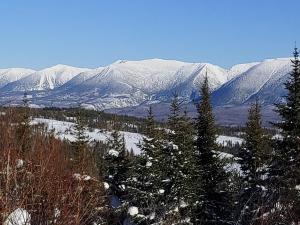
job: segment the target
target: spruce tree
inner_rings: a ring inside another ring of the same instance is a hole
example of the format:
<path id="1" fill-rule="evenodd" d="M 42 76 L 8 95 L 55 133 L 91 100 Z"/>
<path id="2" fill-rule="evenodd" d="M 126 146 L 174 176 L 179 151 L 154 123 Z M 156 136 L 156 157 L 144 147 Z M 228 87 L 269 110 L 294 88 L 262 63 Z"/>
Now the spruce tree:
<path id="1" fill-rule="evenodd" d="M 194 145 L 194 131 L 192 123 L 188 117 L 186 112 L 182 112 L 182 103 L 177 94 L 175 94 L 170 106 L 170 114 L 168 120 L 168 130 L 165 138 L 166 140 L 162 146 L 161 169 L 161 190 L 163 190 L 163 197 L 162 201 L 165 206 L 166 219 L 170 222 L 180 224 L 188 223 L 190 214 L 189 212 L 190 194 L 192 183 L 191 173 L 192 174 L 193 157 L 192 157 Z"/>
<path id="2" fill-rule="evenodd" d="M 165 189 L 166 203 L 172 208 L 178 207 L 179 203 L 182 193 L 181 194 L 182 181 L 181 177 L 182 171 L 182 163 L 181 165 L 182 157 L 178 144 L 180 142 L 179 138 L 180 126 L 180 122 L 182 119 L 181 111 L 182 103 L 178 97 L 177 93 L 175 93 L 172 101 L 170 107 L 170 114 L 168 120 L 168 128 L 169 130 L 167 135 L 167 139 L 168 143 L 165 147 L 165 156 L 168 160 L 166 167 L 168 167 L 164 169 L 166 173 L 165 186 L 164 191 Z"/>
<path id="3" fill-rule="evenodd" d="M 161 168 L 160 167 L 161 146 L 160 135 L 160 131 L 156 127 L 153 112 L 150 106 L 148 113 L 145 130 L 146 131 L 142 141 L 139 146 L 141 150 L 141 154 L 137 156 L 134 162 L 132 178 L 131 176 L 130 181 L 130 200 L 132 206 L 138 207 L 139 211 L 139 214 L 134 216 L 133 220 L 137 224 L 151 224 L 159 221 L 161 208 L 159 197 Z"/>
<path id="4" fill-rule="evenodd" d="M 121 135 L 119 131 L 113 130 L 107 144 L 107 151 L 104 155 L 104 180 L 107 186 L 107 194 L 109 198 L 111 208 L 113 209 L 115 219 L 114 223 L 118 224 L 122 224 L 126 218 L 127 214 L 126 210 L 128 206 L 128 190 L 127 186 L 129 174 L 129 163 L 127 149 L 126 151 L 124 136 Z"/>
<path id="5" fill-rule="evenodd" d="M 296 224 L 300 221 L 300 199 L 299 195 L 300 173 L 300 65 L 298 49 L 295 47 L 293 55 L 295 59 L 291 60 L 292 66 L 292 71 L 289 78 L 285 83 L 285 87 L 287 91 L 286 99 L 285 103 L 276 105 L 277 107 L 277 111 L 283 120 L 275 126 L 280 129 L 282 137 L 276 140 L 273 159 L 270 168 L 269 184 L 270 194 L 270 199 L 272 199 L 272 208 L 277 210 L 272 215 L 273 217 L 278 215 L 278 220 L 277 224 L 293 223 Z M 281 207 L 276 207 L 279 203 Z"/>
<path id="6" fill-rule="evenodd" d="M 215 125 L 212 107 L 210 101 L 210 94 L 207 75 L 206 75 L 200 91 L 201 100 L 197 107 L 198 116 L 196 120 L 196 128 L 197 135 L 195 156 L 198 167 L 194 175 L 195 184 L 194 189 L 194 205 L 192 221 L 195 224 L 217 225 L 222 224 L 230 224 L 231 218 L 231 213 L 230 200 L 228 195 L 224 189 L 224 184 L 228 179 L 223 167 L 224 166 L 217 153 L 217 143 L 216 145 L 217 130 Z"/>
<path id="7" fill-rule="evenodd" d="M 242 147 L 239 154 L 238 161 L 241 166 L 242 176 L 242 184 L 238 200 L 238 218 L 239 224 L 246 225 L 255 223 L 262 215 L 265 211 L 265 201 L 264 197 L 266 194 L 265 180 L 267 175 L 267 171 L 266 169 L 269 149 L 268 144 L 268 138 L 264 132 L 262 126 L 259 101 L 258 100 L 250 106 L 248 120 L 246 125 L 245 138 L 245 142 Z"/>
<path id="8" fill-rule="evenodd" d="M 72 143 L 72 147 L 73 153 L 72 151 L 74 166 L 81 171 L 78 172 L 82 173 L 87 172 L 87 168 L 85 168 L 89 165 L 88 161 L 89 157 L 89 148 L 88 144 L 89 142 L 89 138 L 87 134 L 86 135 L 87 130 L 86 126 L 86 122 L 85 118 L 83 114 L 83 110 L 79 108 L 78 107 L 76 114 L 76 122 L 74 126 L 74 133 L 75 139 Z"/>
<path id="9" fill-rule="evenodd" d="M 22 107 L 20 111 L 20 116 L 16 130 L 16 136 L 18 140 L 19 146 L 19 153 L 23 156 L 30 150 L 32 143 L 32 130 L 30 124 L 31 120 L 29 104 L 29 101 L 27 93 L 25 91 L 23 98 L 23 103 Z"/>

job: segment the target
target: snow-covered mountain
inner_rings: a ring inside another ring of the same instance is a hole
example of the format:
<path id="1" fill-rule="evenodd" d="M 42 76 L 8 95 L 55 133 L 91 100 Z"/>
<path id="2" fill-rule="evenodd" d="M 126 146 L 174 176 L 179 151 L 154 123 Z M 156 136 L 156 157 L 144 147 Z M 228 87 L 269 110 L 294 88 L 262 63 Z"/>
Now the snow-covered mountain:
<path id="1" fill-rule="evenodd" d="M 291 62 L 289 58 L 281 58 L 277 59 L 272 59 L 266 60 L 251 67 L 247 70 L 225 84 L 216 90 L 213 94 L 213 101 L 215 105 L 232 105 L 243 104 L 253 100 L 257 98 L 263 103 L 268 104 L 272 104 L 281 101 L 284 94 L 284 86 L 283 84 L 287 78 L 289 73 L 291 70 Z"/>
<path id="2" fill-rule="evenodd" d="M 230 70 L 229 71 L 229 77 L 230 79 L 234 78 L 239 75 L 245 72 L 251 68 L 252 67 L 260 63 L 258 62 L 252 62 L 254 63 L 249 63 L 239 64 L 232 66 Z"/>
<path id="3" fill-rule="evenodd" d="M 188 103 L 198 98 L 198 89 L 206 74 L 212 91 L 212 102 L 217 106 L 229 106 L 246 105 L 257 97 L 265 104 L 270 105 L 276 102 L 280 102 L 285 92 L 283 83 L 287 78 L 291 67 L 290 58 L 279 58 L 256 62 L 236 65 L 229 69 L 225 69 L 209 63 L 189 63 L 172 60 L 152 59 L 136 61 L 119 60 L 107 66 L 94 69 L 77 68 L 63 65 L 59 65 L 38 71 L 23 69 L 14 69 L 0 70 L 0 103 L 11 104 L 20 102 L 24 90 L 32 95 L 32 104 L 40 106 L 48 106 L 67 107 L 80 105 L 84 107 L 93 108 L 101 110 L 119 108 L 144 107 L 150 104 L 164 104 L 169 103 L 174 93 L 178 93 L 180 97 Z"/>
<path id="4" fill-rule="evenodd" d="M 64 92 L 71 89 L 76 88 L 77 85 L 79 85 L 89 79 L 100 73 L 105 68 L 101 67 L 100 67 L 95 69 L 89 70 L 82 72 L 75 76 L 73 78 L 66 82 L 55 90 L 55 92 Z"/>
<path id="5" fill-rule="evenodd" d="M 11 68 L 7 69 L 0 69 L 0 88 L 4 87 L 6 85 L 9 83 L 16 81 L 29 75 L 35 72 L 35 71 L 31 69 L 21 68 Z"/>
<path id="6" fill-rule="evenodd" d="M 49 90 L 53 89 L 62 85 L 80 73 L 89 70 L 84 68 L 79 68 L 63 65 L 58 65 L 39 71 L 33 73 L 16 81 L 9 83 L 0 90 L 7 92 L 16 91 L 38 91 Z"/>
<path id="7" fill-rule="evenodd" d="M 224 83 L 229 80 L 228 71 L 212 64 L 202 63 L 186 63 L 172 60 L 150 59 L 151 60 L 133 61 L 118 61 L 106 67 L 80 74 L 52 93 L 47 99 L 51 98 L 52 103 L 56 99 L 61 100 L 56 104 L 69 105 L 74 105 L 78 103 L 78 100 L 86 106 L 93 107 L 100 109 L 116 108 L 134 106 L 147 102 L 168 101 L 176 91 L 184 99 L 189 100 L 198 94 L 197 88 L 207 73 L 212 88 L 215 89 Z"/>

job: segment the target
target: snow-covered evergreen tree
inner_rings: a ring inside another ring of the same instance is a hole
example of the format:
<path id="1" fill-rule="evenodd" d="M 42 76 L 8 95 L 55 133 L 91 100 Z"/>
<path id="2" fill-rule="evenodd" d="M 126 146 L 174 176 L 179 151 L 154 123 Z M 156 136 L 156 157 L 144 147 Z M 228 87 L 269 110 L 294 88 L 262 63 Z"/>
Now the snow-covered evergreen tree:
<path id="1" fill-rule="evenodd" d="M 242 147 L 239 154 L 239 164 L 241 165 L 242 177 L 242 184 L 238 200 L 238 220 L 240 225 L 249 225 L 260 219 L 260 218 L 265 211 L 266 181 L 267 171 L 266 169 L 268 161 L 269 146 L 268 145 L 269 141 L 262 127 L 259 101 L 256 101 L 249 110 L 248 121 L 246 125 L 245 138 L 245 142 Z"/>
<path id="2" fill-rule="evenodd" d="M 272 216 L 274 217 L 278 216 L 278 224 L 297 224 L 300 220 L 300 174 L 300 68 L 299 53 L 297 47 L 294 50 L 294 58 L 292 61 L 292 66 L 293 68 L 289 78 L 285 84 L 285 87 L 287 91 L 286 102 L 277 106 L 277 110 L 282 119 L 280 123 L 276 124 L 281 131 L 282 138 L 277 139 L 275 144 L 273 160 L 270 167 L 269 185 L 270 193 L 270 199 L 272 199 L 273 209 L 276 209 Z"/>
<path id="3" fill-rule="evenodd" d="M 207 75 L 201 87 L 201 102 L 197 105 L 198 116 L 196 123 L 197 132 L 196 151 L 196 158 L 198 167 L 194 176 L 194 205 L 192 221 L 195 224 L 217 225 L 220 224 L 230 224 L 231 220 L 231 201 L 224 187 L 224 182 L 226 185 L 227 175 L 224 170 L 224 166 L 217 153 L 216 136 L 217 135 L 212 108 L 210 101 L 210 96 Z"/>
<path id="4" fill-rule="evenodd" d="M 138 208 L 139 213 L 133 216 L 132 218 L 136 224 L 150 224 L 155 223 L 159 221 L 161 217 L 162 206 L 160 200 L 160 184 L 161 170 L 160 166 L 161 148 L 161 139 L 160 130 L 156 129 L 152 108 L 150 106 L 148 113 L 146 124 L 146 131 L 145 136 L 140 144 L 141 154 L 137 156 L 134 162 L 132 177 L 130 179 L 129 193 L 131 205 Z"/>
<path id="5" fill-rule="evenodd" d="M 128 190 L 127 185 L 129 173 L 129 162 L 125 145 L 124 135 L 123 137 L 116 129 L 111 134 L 107 144 L 108 145 L 108 149 L 104 156 L 104 179 L 108 197 L 110 201 L 110 205 L 113 210 L 115 219 L 116 219 L 115 224 L 123 223 L 127 216 L 128 198 Z"/>
<path id="6" fill-rule="evenodd" d="M 76 114 L 76 122 L 74 126 L 74 132 L 75 140 L 72 142 L 73 152 L 72 151 L 74 165 L 81 171 L 78 172 L 83 173 L 87 171 L 85 167 L 88 165 L 87 160 L 88 162 L 89 151 L 88 147 L 89 139 L 88 135 L 86 133 L 87 129 L 86 126 L 86 122 L 83 113 L 82 109 L 78 108 Z"/>
<path id="7" fill-rule="evenodd" d="M 191 194 L 190 194 L 192 182 L 191 174 L 193 162 L 194 134 L 193 126 L 190 120 L 187 116 L 186 112 L 182 113 L 182 104 L 178 96 L 175 93 L 170 109 L 170 114 L 168 120 L 168 131 L 166 137 L 166 141 L 163 147 L 163 152 L 161 162 L 161 166 L 162 176 L 161 180 L 162 184 L 162 189 L 164 192 L 164 201 L 166 212 L 166 218 L 173 223 L 181 224 L 188 223 L 189 219 L 189 203 Z"/>
<path id="8" fill-rule="evenodd" d="M 23 104 L 22 109 L 19 116 L 19 119 L 16 130 L 16 138 L 18 139 L 19 145 L 19 152 L 21 156 L 22 158 L 26 152 L 27 154 L 30 150 L 32 142 L 32 130 L 30 126 L 31 119 L 30 112 L 29 103 L 29 99 L 27 94 L 25 91 L 23 98 Z"/>

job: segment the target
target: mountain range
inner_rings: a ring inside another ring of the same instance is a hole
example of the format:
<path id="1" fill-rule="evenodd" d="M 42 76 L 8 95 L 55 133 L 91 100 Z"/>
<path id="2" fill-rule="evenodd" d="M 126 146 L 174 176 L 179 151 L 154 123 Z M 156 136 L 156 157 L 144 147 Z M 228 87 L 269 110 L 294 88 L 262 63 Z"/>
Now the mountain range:
<path id="1" fill-rule="evenodd" d="M 120 113 L 142 116 L 149 105 L 153 105 L 160 109 L 169 103 L 174 93 L 178 93 L 188 108 L 199 98 L 198 89 L 205 76 L 207 75 L 212 93 L 212 101 L 215 108 L 246 108 L 254 100 L 258 98 L 263 105 L 271 107 L 275 103 L 282 102 L 285 94 L 284 85 L 292 68 L 290 58 L 276 58 L 253 63 L 239 64 L 227 69 L 208 63 L 189 63 L 172 60 L 152 59 L 136 61 L 119 60 L 107 66 L 94 69 L 79 68 L 63 65 L 58 65 L 38 71 L 21 68 L 0 69 L 0 104 L 5 105 L 11 105 L 20 104 L 25 91 L 30 97 L 31 106 L 36 107 L 54 106 L 59 107 L 74 107 L 78 106 L 100 110 L 114 111 Z"/>

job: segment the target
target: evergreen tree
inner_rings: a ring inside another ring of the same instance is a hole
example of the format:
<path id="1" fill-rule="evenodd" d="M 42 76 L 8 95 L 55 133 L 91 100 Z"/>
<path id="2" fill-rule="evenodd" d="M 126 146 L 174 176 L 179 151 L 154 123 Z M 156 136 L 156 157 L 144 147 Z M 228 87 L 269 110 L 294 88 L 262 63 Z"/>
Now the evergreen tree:
<path id="1" fill-rule="evenodd" d="M 173 223 L 183 224 L 186 223 L 188 215 L 187 208 L 190 194 L 189 193 L 192 183 L 191 176 L 193 161 L 194 135 L 195 135 L 193 125 L 187 115 L 186 111 L 182 112 L 182 103 L 176 93 L 170 107 L 170 114 L 168 120 L 168 127 L 169 131 L 167 136 L 168 144 L 165 148 L 165 159 L 169 159 L 164 170 L 166 173 L 165 192 L 166 204 L 168 205 L 169 211 L 175 209 L 176 215 L 173 216 L 177 218 Z"/>
<path id="2" fill-rule="evenodd" d="M 141 154 L 136 157 L 134 164 L 132 177 L 130 180 L 130 194 L 131 204 L 139 209 L 139 214 L 133 218 L 136 224 L 151 224 L 159 221 L 160 217 L 161 207 L 159 197 L 161 168 L 160 167 L 161 148 L 160 133 L 156 128 L 152 109 L 150 106 L 148 113 L 145 131 L 146 129 L 145 135 L 139 147 L 141 148 Z"/>
<path id="3" fill-rule="evenodd" d="M 114 212 L 114 216 L 116 221 L 112 222 L 115 224 L 122 224 L 127 216 L 126 210 L 128 206 L 128 190 L 127 186 L 129 174 L 129 162 L 125 145 L 124 135 L 123 137 L 116 129 L 111 134 L 107 144 L 108 145 L 108 149 L 104 156 L 104 180 L 107 186 L 107 194 L 110 201 L 110 205 Z"/>
<path id="4" fill-rule="evenodd" d="M 256 101 L 249 110 L 248 121 L 246 125 L 245 138 L 245 142 L 240 151 L 239 156 L 239 164 L 241 165 L 242 177 L 242 184 L 239 196 L 238 218 L 239 224 L 245 225 L 254 223 L 261 217 L 264 212 L 265 201 L 264 197 L 265 195 L 266 185 L 265 181 L 267 174 L 266 168 L 267 164 L 268 150 L 269 150 L 268 143 L 269 142 L 267 137 L 264 133 L 262 126 L 259 103 Z"/>
<path id="5" fill-rule="evenodd" d="M 89 148 L 88 144 L 89 142 L 89 138 L 87 134 L 86 133 L 87 129 L 86 126 L 86 122 L 82 109 L 78 108 L 76 115 L 76 122 L 74 127 L 74 131 L 75 141 L 72 142 L 72 148 L 73 152 L 72 152 L 74 164 L 80 171 L 82 173 L 86 172 L 87 168 L 86 168 L 89 164 L 88 159 L 89 161 Z"/>
<path id="6" fill-rule="evenodd" d="M 22 156 L 30 150 L 32 143 L 32 130 L 30 124 L 31 120 L 29 104 L 29 101 L 27 93 L 25 91 L 23 98 L 23 106 L 21 109 L 20 116 L 16 130 L 16 136 L 18 140 L 19 145 L 20 153 Z"/>
<path id="7" fill-rule="evenodd" d="M 297 47 L 294 50 L 294 58 L 292 61 L 292 71 L 290 74 L 290 78 L 286 81 L 285 86 L 287 93 L 285 103 L 277 105 L 277 110 L 283 121 L 275 125 L 281 130 L 281 138 L 276 140 L 273 159 L 270 168 L 269 184 L 270 192 L 270 199 L 272 199 L 273 208 L 277 210 L 271 216 L 275 217 L 277 213 L 279 219 L 276 224 L 297 224 L 300 220 L 300 199 L 299 195 L 300 173 L 300 68 L 299 53 Z M 279 203 L 281 207 L 276 207 Z"/>
<path id="8" fill-rule="evenodd" d="M 165 158 L 166 163 L 164 167 L 165 175 L 165 187 L 163 188 L 165 192 L 165 200 L 170 209 L 178 207 L 182 193 L 181 194 L 182 181 L 181 177 L 182 173 L 182 163 L 181 165 L 182 158 L 178 144 L 180 141 L 178 136 L 180 135 L 180 121 L 182 120 L 181 109 L 182 102 L 179 99 L 178 95 L 175 93 L 172 101 L 170 107 L 170 114 L 168 118 L 168 125 L 167 142 L 164 148 Z"/>
<path id="9" fill-rule="evenodd" d="M 195 224 L 217 225 L 222 224 L 230 224 L 231 218 L 231 210 L 230 199 L 224 188 L 224 184 L 227 180 L 227 175 L 223 168 L 223 164 L 216 152 L 217 150 L 216 139 L 217 131 L 215 125 L 212 107 L 210 101 L 210 95 L 207 75 L 201 87 L 201 102 L 197 105 L 198 117 L 196 121 L 197 135 L 196 148 L 196 164 L 198 167 L 194 176 L 195 189 L 194 194 L 194 205 L 192 221 Z"/>

